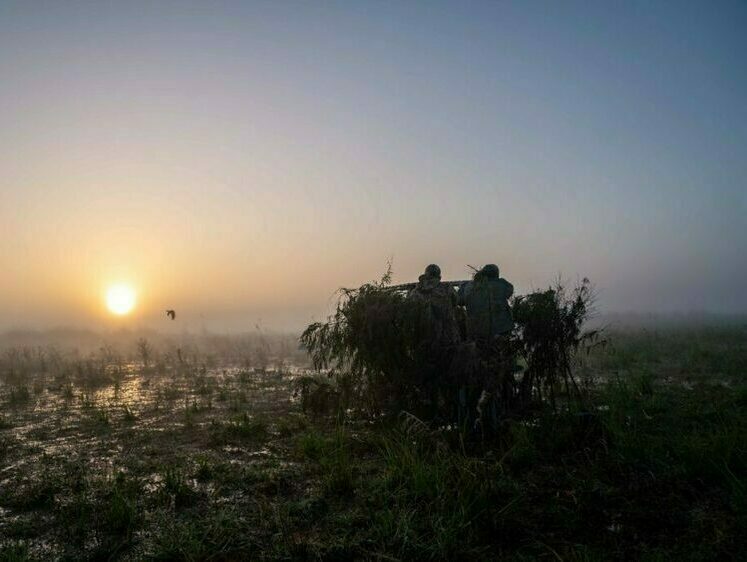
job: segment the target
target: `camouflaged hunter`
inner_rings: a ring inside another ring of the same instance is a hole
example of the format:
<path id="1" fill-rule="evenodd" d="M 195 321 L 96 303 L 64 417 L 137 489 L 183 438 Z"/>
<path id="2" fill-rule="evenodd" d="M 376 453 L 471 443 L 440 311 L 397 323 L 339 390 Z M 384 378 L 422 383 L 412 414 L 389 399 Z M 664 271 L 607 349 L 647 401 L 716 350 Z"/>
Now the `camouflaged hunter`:
<path id="1" fill-rule="evenodd" d="M 456 314 L 457 297 L 455 291 L 447 284 L 441 283 L 441 271 L 437 265 L 431 264 L 425 270 L 424 274 L 420 276 L 417 285 L 408 293 L 407 298 L 424 305 L 421 326 L 423 340 L 428 341 L 433 348 L 445 349 L 457 344 L 460 338 Z"/>
<path id="2" fill-rule="evenodd" d="M 487 344 L 494 341 L 498 337 L 510 333 L 513 328 L 513 319 L 508 301 L 513 293 L 513 285 L 506 280 L 500 277 L 499 268 L 492 263 L 483 267 L 475 276 L 473 280 L 461 286 L 458 293 L 458 302 L 466 307 L 467 317 L 467 329 L 468 337 L 480 344 Z"/>

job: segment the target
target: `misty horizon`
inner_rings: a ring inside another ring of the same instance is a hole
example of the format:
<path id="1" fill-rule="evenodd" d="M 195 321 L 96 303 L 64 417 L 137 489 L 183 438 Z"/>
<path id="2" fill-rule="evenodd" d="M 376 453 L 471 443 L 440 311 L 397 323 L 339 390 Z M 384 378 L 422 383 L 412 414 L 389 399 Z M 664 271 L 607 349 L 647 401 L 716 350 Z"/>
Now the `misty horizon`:
<path id="1" fill-rule="evenodd" d="M 131 322 L 126 325 L 115 326 L 99 325 L 26 325 L 20 324 L 0 329 L 0 342 L 4 339 L 13 341 L 15 345 L 29 345 L 40 339 L 81 335 L 92 338 L 109 337 L 132 337 L 153 335 L 166 337 L 193 336 L 253 336 L 265 334 L 298 336 L 310 323 L 328 320 L 329 314 L 299 322 L 266 322 L 260 316 L 254 322 L 250 314 L 237 313 L 233 322 L 223 323 L 202 319 L 195 323 L 189 319 L 179 324 L 163 323 L 160 318 L 140 323 Z M 747 327 L 747 313 L 741 312 L 723 313 L 698 310 L 665 312 L 607 311 L 596 310 L 589 316 L 588 327 L 603 327 L 608 330 L 619 330 L 647 328 L 660 329 L 679 327 L 683 329 L 737 325 Z"/>

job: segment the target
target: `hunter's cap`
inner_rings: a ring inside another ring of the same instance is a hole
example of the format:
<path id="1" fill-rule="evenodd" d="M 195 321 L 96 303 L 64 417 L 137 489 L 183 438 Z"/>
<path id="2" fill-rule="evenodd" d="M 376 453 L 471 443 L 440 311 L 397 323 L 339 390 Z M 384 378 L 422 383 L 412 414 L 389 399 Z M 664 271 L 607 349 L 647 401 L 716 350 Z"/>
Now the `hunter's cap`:
<path id="1" fill-rule="evenodd" d="M 500 275 L 498 266 L 494 264 L 488 264 L 483 267 L 481 273 L 485 276 L 489 278 L 494 278 Z"/>
<path id="2" fill-rule="evenodd" d="M 435 264 L 429 264 L 425 269 L 425 275 L 429 277 L 439 277 L 439 279 L 441 275 L 441 271 L 439 266 Z"/>

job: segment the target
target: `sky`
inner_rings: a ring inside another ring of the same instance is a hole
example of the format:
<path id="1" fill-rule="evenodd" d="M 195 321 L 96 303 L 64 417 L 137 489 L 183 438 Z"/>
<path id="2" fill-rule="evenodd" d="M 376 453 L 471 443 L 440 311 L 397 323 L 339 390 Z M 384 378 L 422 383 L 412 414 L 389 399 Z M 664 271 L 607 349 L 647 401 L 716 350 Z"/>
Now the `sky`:
<path id="1" fill-rule="evenodd" d="M 413 281 L 431 261 L 440 264 L 445 279 L 467 279 L 470 266 L 497 263 L 519 293 L 547 286 L 560 274 L 572 281 L 587 276 L 597 286 L 600 311 L 745 313 L 747 302 L 747 2 L 247 2 L 33 2 L 0 1 L 0 328 L 147 326 L 168 329 L 251 330 L 257 325 L 293 330 L 326 316 L 337 289 L 379 278 L 391 259 L 396 282 Z M 103 294 L 112 283 L 129 284 L 139 299 L 132 315 L 115 319 L 105 308 Z M 164 309 L 177 309 L 177 322 L 166 319 Z"/>

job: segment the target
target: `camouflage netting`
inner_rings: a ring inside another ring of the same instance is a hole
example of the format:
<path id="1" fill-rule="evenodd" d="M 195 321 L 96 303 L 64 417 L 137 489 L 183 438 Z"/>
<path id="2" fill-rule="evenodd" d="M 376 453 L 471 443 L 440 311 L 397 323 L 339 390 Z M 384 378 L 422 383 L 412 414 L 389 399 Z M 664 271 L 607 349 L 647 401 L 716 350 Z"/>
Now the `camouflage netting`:
<path id="1" fill-rule="evenodd" d="M 356 410 L 373 416 L 408 412 L 435 423 L 469 425 L 489 422 L 494 426 L 502 417 L 519 414 L 535 406 L 548 403 L 555 407 L 559 396 L 581 396 L 571 369 L 573 357 L 581 347 L 594 341 L 599 333 L 582 331 L 592 300 L 591 286 L 586 279 L 569 294 L 559 282 L 554 288 L 513 298 L 512 306 L 515 323 L 513 331 L 494 341 L 488 348 L 464 337 L 453 343 L 434 345 L 433 332 L 427 305 L 417 299 L 408 299 L 402 291 L 390 287 L 390 271 L 379 282 L 364 285 L 357 289 L 342 289 L 335 313 L 326 322 L 310 324 L 300 339 L 311 356 L 314 367 L 336 384 L 310 378 L 302 380 L 304 404 L 312 407 L 316 403 L 333 404 L 341 411 Z"/>

